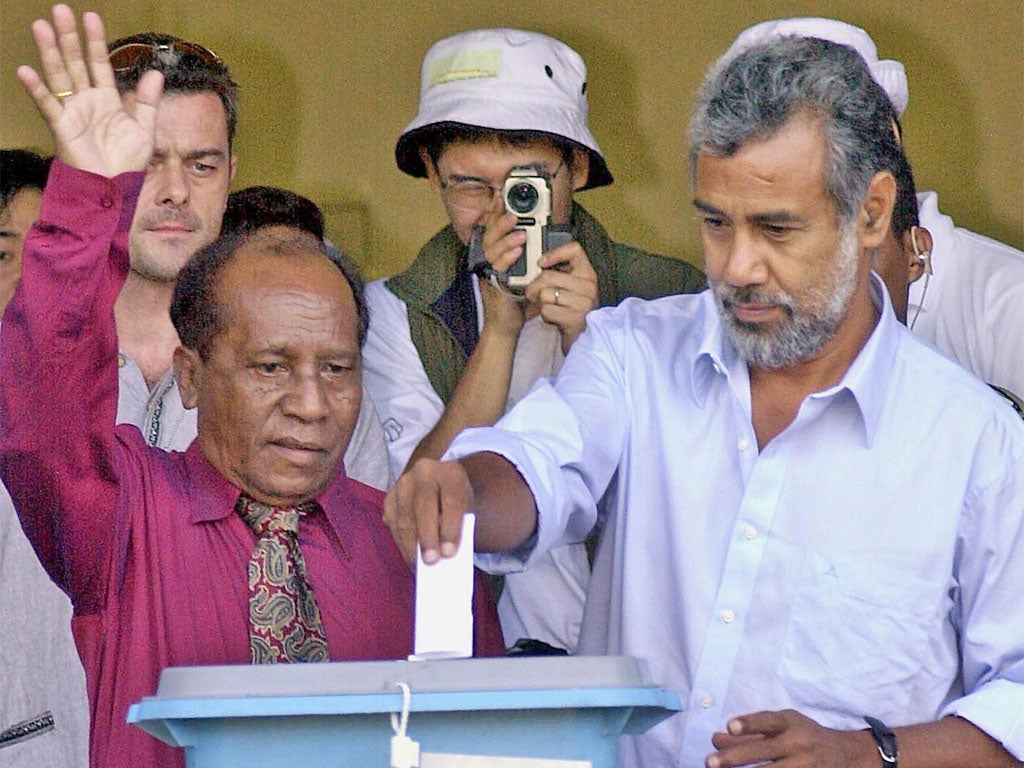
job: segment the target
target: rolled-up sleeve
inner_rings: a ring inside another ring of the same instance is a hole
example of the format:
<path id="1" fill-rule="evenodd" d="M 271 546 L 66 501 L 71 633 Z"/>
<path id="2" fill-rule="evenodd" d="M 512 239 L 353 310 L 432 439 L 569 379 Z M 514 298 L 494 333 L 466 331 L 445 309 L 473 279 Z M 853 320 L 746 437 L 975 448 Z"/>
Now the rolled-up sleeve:
<path id="1" fill-rule="evenodd" d="M 948 704 L 941 715 L 957 715 L 971 722 L 998 741 L 1018 759 L 1024 760 L 1024 468 L 1024 457 L 1020 450 L 1021 440 L 1000 439 L 1002 433 L 994 428 L 974 461 L 979 473 L 986 467 L 994 468 L 989 475 L 979 477 L 967 504 L 961 526 L 959 556 L 956 565 L 958 592 L 957 596 L 964 696 Z"/>
<path id="2" fill-rule="evenodd" d="M 620 348 L 624 337 L 619 317 L 599 309 L 588 316 L 588 329 L 575 343 L 556 379 L 538 379 L 528 395 L 493 427 L 465 429 L 453 442 L 445 458 L 461 458 L 475 452 L 487 451 L 500 454 L 516 467 L 532 492 L 539 514 L 536 536 L 526 547 L 508 553 L 478 554 L 478 566 L 490 572 L 508 572 L 526 567 L 533 560 L 561 545 L 582 542 L 597 522 L 598 504 L 617 469 L 629 427 L 629 410 L 622 406 L 627 396 L 623 383 Z"/>

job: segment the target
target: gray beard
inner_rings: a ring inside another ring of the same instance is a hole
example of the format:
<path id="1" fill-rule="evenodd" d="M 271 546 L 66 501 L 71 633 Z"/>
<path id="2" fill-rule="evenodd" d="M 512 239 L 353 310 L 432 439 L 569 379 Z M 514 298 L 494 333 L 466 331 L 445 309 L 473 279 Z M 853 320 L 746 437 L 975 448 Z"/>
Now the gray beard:
<path id="1" fill-rule="evenodd" d="M 750 364 L 763 369 L 774 370 L 792 367 L 813 357 L 834 337 L 847 311 L 857 285 L 859 249 L 855 221 L 842 229 L 836 251 L 836 261 L 831 280 L 827 284 L 809 288 L 799 300 L 786 292 L 771 293 L 754 287 L 737 288 L 721 283 L 713 283 L 712 290 L 726 334 L 743 358 Z M 772 326 L 741 322 L 731 310 L 732 304 L 748 302 L 775 303 L 784 308 L 787 318 Z"/>

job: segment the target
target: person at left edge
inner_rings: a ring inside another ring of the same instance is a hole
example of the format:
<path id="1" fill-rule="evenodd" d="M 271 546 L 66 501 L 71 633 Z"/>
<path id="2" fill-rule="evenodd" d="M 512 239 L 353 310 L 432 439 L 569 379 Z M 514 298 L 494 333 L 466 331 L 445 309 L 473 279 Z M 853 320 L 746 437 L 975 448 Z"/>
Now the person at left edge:
<path id="1" fill-rule="evenodd" d="M 160 670 L 168 666 L 250 662 L 250 600 L 246 574 L 256 538 L 236 506 L 313 507 L 301 520 L 296 537 L 322 624 L 324 656 L 337 660 L 403 658 L 412 651 L 413 578 L 381 520 L 382 493 L 346 477 L 340 462 L 358 414 L 361 387 L 360 348 L 366 321 L 358 274 L 305 235 L 284 239 L 260 235 L 220 238 L 196 254 L 178 277 L 171 312 L 182 343 L 173 356 L 184 403 L 198 408 L 198 439 L 185 453 L 168 453 L 147 445 L 135 427 L 115 424 L 117 397 L 117 343 L 112 310 L 128 269 L 127 234 L 154 142 L 154 125 L 161 102 L 162 75 L 145 73 L 131 97 L 121 100 L 107 56 L 102 21 L 96 13 L 83 14 L 84 54 L 71 8 L 57 5 L 51 22 L 39 20 L 32 26 L 45 73 L 22 66 L 17 72 L 53 132 L 57 154 L 37 221 L 25 243 L 23 276 L 2 329 L 0 469 L 28 536 L 51 577 L 72 597 L 77 644 L 85 666 L 91 707 L 91 764 L 105 768 L 181 768 L 185 756 L 124 721 L 129 705 L 154 691 Z M 476 651 L 500 654 L 504 647 L 487 589 L 477 589 Z"/>

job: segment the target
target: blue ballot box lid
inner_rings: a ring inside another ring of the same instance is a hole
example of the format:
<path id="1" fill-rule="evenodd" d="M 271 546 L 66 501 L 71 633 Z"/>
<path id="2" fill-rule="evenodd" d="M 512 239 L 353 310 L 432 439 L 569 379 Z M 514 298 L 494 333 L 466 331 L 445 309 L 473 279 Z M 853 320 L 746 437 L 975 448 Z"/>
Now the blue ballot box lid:
<path id="1" fill-rule="evenodd" d="M 156 694 L 132 706 L 127 720 L 172 745 L 185 747 L 188 768 L 272 765 L 279 758 L 291 764 L 340 768 L 386 764 L 392 729 L 390 715 L 404 708 L 399 682 L 409 687 L 409 735 L 433 752 L 582 760 L 597 768 L 614 765 L 616 741 L 621 733 L 641 733 L 682 708 L 677 693 L 656 686 L 644 661 L 630 657 L 589 657 L 582 656 L 264 665 L 242 665 L 169 668 L 163 671 Z"/>

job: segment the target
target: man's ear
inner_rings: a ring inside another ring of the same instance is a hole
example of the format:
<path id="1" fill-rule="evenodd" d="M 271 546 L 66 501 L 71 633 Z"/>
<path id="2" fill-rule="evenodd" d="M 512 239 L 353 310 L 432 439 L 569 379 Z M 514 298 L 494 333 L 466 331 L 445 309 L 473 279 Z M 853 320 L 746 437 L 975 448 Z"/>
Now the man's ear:
<path id="1" fill-rule="evenodd" d="M 589 179 L 590 165 L 590 158 L 589 153 L 585 150 L 574 147 L 572 157 L 572 187 L 575 192 L 581 189 L 587 184 Z"/>
<path id="2" fill-rule="evenodd" d="M 198 392 L 204 364 L 197 351 L 179 345 L 175 350 L 173 356 L 173 367 L 183 405 L 188 409 L 196 407 L 198 400 Z"/>
<path id="3" fill-rule="evenodd" d="M 909 229 L 901 235 L 902 252 L 907 256 L 908 285 L 917 281 L 925 272 L 928 265 L 932 243 L 931 235 L 926 228 L 916 227 L 916 248 L 914 243 L 915 237 L 914 229 Z"/>
<path id="4" fill-rule="evenodd" d="M 428 151 L 423 145 L 418 148 L 418 153 L 426 171 L 428 180 L 432 188 L 436 191 L 440 192 L 440 180 L 436 166 Z"/>
<path id="5" fill-rule="evenodd" d="M 859 217 L 859 230 L 860 244 L 862 248 L 871 249 L 881 245 L 889 230 L 896 196 L 896 182 L 890 171 L 879 171 L 873 177 L 864 196 Z"/>

